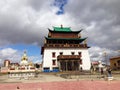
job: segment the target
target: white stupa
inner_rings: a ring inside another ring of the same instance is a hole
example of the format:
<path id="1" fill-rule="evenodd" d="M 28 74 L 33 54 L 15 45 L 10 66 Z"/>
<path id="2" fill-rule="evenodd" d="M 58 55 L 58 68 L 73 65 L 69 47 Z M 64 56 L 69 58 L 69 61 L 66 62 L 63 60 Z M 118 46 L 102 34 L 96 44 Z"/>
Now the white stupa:
<path id="1" fill-rule="evenodd" d="M 28 58 L 25 50 L 24 53 L 21 59 L 20 65 L 24 66 L 28 65 Z"/>

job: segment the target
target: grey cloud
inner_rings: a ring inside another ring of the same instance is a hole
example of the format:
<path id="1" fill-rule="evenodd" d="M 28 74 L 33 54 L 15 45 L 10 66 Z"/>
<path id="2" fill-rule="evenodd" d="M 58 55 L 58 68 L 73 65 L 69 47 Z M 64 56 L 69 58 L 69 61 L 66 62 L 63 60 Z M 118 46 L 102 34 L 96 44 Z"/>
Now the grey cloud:
<path id="1" fill-rule="evenodd" d="M 51 1 L 50 3 L 50 0 L 27 0 L 27 5 L 34 9 L 34 10 L 39 11 L 44 8 L 46 8 L 50 5 L 52 5 L 50 4 L 54 1 L 52 0 Z"/>
<path id="2" fill-rule="evenodd" d="M 120 18 L 119 20 L 120 12 L 120 1 L 118 0 L 87 0 L 75 0 L 77 1 L 69 0 L 71 1 L 66 8 L 66 12 L 71 15 L 71 16 L 76 18 L 76 22 L 81 23 L 87 26 L 88 27 L 90 26 L 92 22 L 95 22 L 96 24 L 94 28 L 93 27 L 91 31 L 87 30 L 87 32 L 85 30 L 85 33 L 88 33 L 88 40 L 91 45 L 98 45 L 98 46 L 107 48 L 111 49 L 116 50 L 120 49 L 120 44 L 119 40 L 120 36 L 120 28 L 119 30 L 120 24 Z"/>
<path id="3" fill-rule="evenodd" d="M 19 6 L 16 8 L 15 9 L 12 5 L 8 5 L 11 6 L 5 11 L 1 9 L 0 10 L 0 45 L 13 44 L 19 43 L 23 43 L 30 44 L 35 43 L 40 45 L 40 41 L 43 41 L 40 39 L 43 39 L 43 35 L 42 37 L 40 34 L 44 35 L 44 28 L 41 28 L 41 26 L 37 25 L 35 21 L 34 22 L 34 17 L 36 16 L 31 16 L 32 12 L 32 9 L 31 12 L 29 8 L 28 8 L 27 7 L 29 6 L 23 7 Z M 26 8 L 27 8 L 27 10 L 25 10 Z"/>
<path id="4" fill-rule="evenodd" d="M 16 6 L 12 5 L 8 5 L 11 6 L 7 8 L 4 12 L 0 9 L 0 45 L 11 44 L 22 43 L 31 44 L 35 43 L 38 45 L 42 46 L 43 42 L 44 36 L 46 36 L 48 32 L 47 28 L 51 28 L 52 26 L 57 25 L 63 23 L 66 25 L 73 26 L 75 26 L 71 28 L 80 27 L 79 25 L 82 25 L 86 27 L 85 31 L 84 29 L 82 32 L 84 38 L 84 35 L 88 37 L 88 44 L 92 46 L 98 46 L 102 48 L 108 48 L 112 50 L 116 50 L 120 49 L 120 18 L 119 20 L 120 12 L 120 1 L 118 0 L 68 0 L 68 3 L 64 6 L 65 14 L 58 16 L 55 14 L 57 10 L 56 9 L 56 8 L 49 5 L 54 2 L 53 1 L 53 0 L 17 0 L 19 1 Z M 89 30 L 86 28 L 91 27 L 91 26 L 94 21 L 95 25 Z M 93 57 L 97 57 L 99 55 L 98 54 L 93 56 Z"/>
<path id="5" fill-rule="evenodd" d="M 119 55 L 119 52 L 117 51 L 112 50 L 104 48 L 98 47 L 99 46 L 94 46 L 89 49 L 89 50 L 91 61 L 99 61 L 97 60 L 105 62 L 107 61 L 105 60 L 109 61 L 109 57 L 110 59 L 111 57 Z M 106 52 L 106 56 L 105 54 Z"/>

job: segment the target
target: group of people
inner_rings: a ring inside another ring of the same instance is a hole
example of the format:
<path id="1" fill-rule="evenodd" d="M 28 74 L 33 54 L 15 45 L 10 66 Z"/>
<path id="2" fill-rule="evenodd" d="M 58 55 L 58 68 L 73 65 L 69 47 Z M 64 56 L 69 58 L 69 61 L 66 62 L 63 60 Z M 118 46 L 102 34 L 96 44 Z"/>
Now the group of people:
<path id="1" fill-rule="evenodd" d="M 106 71 L 105 71 L 103 67 L 102 66 L 99 70 L 102 76 L 105 72 L 106 72 L 107 78 L 108 77 L 112 77 L 112 71 L 110 67 L 108 67 L 110 66 L 106 67 Z M 96 72 L 93 66 L 91 69 L 91 73 L 92 73 Z"/>

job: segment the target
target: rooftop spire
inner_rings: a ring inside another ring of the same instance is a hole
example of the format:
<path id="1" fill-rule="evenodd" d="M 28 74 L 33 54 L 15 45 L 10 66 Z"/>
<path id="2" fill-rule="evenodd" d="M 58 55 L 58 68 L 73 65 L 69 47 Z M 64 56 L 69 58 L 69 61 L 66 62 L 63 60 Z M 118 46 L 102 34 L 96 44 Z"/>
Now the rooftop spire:
<path id="1" fill-rule="evenodd" d="M 24 54 L 26 54 L 26 50 L 24 50 Z"/>
<path id="2" fill-rule="evenodd" d="M 61 28 L 63 28 L 63 25 L 61 23 Z"/>

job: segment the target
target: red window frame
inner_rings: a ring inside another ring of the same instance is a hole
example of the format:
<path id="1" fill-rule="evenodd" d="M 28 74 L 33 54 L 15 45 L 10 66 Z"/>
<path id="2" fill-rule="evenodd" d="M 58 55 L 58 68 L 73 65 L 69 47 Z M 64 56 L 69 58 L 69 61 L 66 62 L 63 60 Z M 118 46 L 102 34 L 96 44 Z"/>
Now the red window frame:
<path id="1" fill-rule="evenodd" d="M 52 56 L 53 58 L 56 57 L 56 53 L 54 52 L 52 52 Z"/>
<path id="2" fill-rule="evenodd" d="M 81 56 L 81 52 L 78 52 L 79 56 Z"/>
<path id="3" fill-rule="evenodd" d="M 56 60 L 52 60 L 52 65 L 56 65 Z"/>

